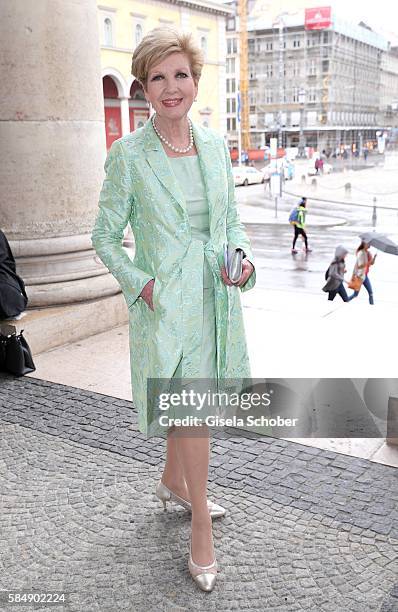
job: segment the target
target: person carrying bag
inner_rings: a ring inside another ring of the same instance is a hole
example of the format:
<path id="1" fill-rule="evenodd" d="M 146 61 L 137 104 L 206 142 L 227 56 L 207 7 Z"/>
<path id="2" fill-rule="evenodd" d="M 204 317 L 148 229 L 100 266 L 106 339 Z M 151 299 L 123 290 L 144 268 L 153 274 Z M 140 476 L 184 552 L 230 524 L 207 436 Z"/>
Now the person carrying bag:
<path id="1" fill-rule="evenodd" d="M 374 305 L 373 289 L 368 276 L 370 266 L 374 264 L 377 255 L 373 255 L 368 251 L 369 245 L 362 240 L 356 252 L 356 261 L 353 272 L 352 278 L 348 286 L 355 291 L 347 298 L 350 301 L 358 296 L 362 285 L 364 286 L 368 293 L 370 305 Z"/>

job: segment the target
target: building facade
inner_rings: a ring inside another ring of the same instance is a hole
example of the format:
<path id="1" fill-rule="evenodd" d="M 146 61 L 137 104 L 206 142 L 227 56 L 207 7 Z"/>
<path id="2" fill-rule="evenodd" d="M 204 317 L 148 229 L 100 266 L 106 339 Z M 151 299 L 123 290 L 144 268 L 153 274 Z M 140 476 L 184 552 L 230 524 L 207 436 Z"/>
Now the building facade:
<path id="1" fill-rule="evenodd" d="M 382 59 L 380 98 L 380 122 L 387 128 L 398 128 L 398 47 L 394 46 L 390 46 L 388 52 L 383 54 Z"/>
<path id="2" fill-rule="evenodd" d="M 230 149 L 238 147 L 239 112 L 239 94 L 240 72 L 240 59 L 239 20 L 237 16 L 237 1 L 233 0 L 227 4 L 233 9 L 233 14 L 228 17 L 226 21 L 226 76 L 225 86 L 226 96 L 226 119 L 227 141 Z"/>
<path id="3" fill-rule="evenodd" d="M 370 30 L 365 24 L 351 25 L 334 18 L 326 21 L 324 26 L 310 29 L 303 14 L 296 16 L 284 16 L 271 24 L 264 18 L 252 20 L 250 24 L 249 45 L 251 120 L 252 144 L 258 147 L 264 146 L 272 136 L 278 137 L 281 146 L 298 147 L 301 141 L 307 146 L 332 152 L 339 146 L 350 146 L 354 151 L 376 141 L 376 132 L 382 127 L 379 114 L 382 64 L 382 59 L 388 48 L 387 41 Z"/>
<path id="4" fill-rule="evenodd" d="M 204 51 L 205 63 L 199 85 L 197 100 L 192 107 L 190 115 L 193 121 L 212 128 L 225 135 L 227 127 L 226 123 L 225 66 L 226 46 L 225 35 L 226 19 L 233 13 L 233 9 L 208 0 L 174 0 L 168 1 L 146 0 L 107 0 L 98 2 L 98 23 L 100 38 L 107 149 L 114 140 L 140 127 L 151 114 L 140 84 L 131 73 L 131 58 L 135 48 L 148 31 L 162 25 L 168 25 L 192 32 Z"/>

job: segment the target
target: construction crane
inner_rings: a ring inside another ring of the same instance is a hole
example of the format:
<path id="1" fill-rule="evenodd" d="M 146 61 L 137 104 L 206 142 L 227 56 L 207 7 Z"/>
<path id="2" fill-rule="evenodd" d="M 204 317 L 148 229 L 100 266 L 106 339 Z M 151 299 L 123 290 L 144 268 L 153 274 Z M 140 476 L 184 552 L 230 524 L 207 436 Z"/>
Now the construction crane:
<path id="1" fill-rule="evenodd" d="M 240 46 L 239 50 L 240 62 L 240 83 L 239 87 L 240 97 L 240 121 L 237 128 L 241 131 L 241 136 L 240 140 L 242 144 L 243 149 L 247 151 L 250 147 L 249 108 L 248 83 L 248 75 L 249 71 L 248 60 L 248 43 L 247 20 L 247 0 L 238 0 L 239 34 L 239 40 Z"/>

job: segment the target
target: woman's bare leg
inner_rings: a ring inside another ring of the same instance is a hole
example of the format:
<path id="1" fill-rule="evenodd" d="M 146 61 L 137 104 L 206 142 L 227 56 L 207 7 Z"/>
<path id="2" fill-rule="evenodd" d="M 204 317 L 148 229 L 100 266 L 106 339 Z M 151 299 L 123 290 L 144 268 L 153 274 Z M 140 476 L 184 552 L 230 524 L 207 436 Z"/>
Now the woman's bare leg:
<path id="1" fill-rule="evenodd" d="M 172 426 L 168 431 L 167 440 L 167 449 L 166 460 L 163 474 L 161 480 L 169 489 L 184 499 L 190 502 L 190 495 L 186 484 L 182 464 L 178 452 L 178 440 L 176 436 L 176 427 Z"/>
<path id="2" fill-rule="evenodd" d="M 214 559 L 214 553 L 212 533 L 212 522 L 207 505 L 207 487 L 210 452 L 210 439 L 208 426 L 176 427 L 177 454 L 180 460 L 188 489 L 192 506 L 192 518 L 191 522 L 192 532 L 192 558 L 195 563 L 201 565 L 210 565 Z"/>

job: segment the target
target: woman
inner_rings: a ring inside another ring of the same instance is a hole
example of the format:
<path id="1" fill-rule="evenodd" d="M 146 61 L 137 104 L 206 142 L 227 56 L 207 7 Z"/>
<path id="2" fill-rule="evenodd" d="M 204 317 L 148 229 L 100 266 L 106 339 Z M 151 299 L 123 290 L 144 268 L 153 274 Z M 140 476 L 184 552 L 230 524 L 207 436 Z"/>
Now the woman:
<path id="1" fill-rule="evenodd" d="M 346 272 L 345 263 L 345 258 L 348 252 L 348 251 L 343 245 L 338 245 L 335 250 L 335 256 L 328 269 L 326 275 L 326 279 L 327 281 L 322 290 L 329 293 L 328 300 L 332 302 L 338 293 L 344 302 L 348 301 L 347 293 L 343 283 L 348 281 L 344 281 L 344 273 Z"/>
<path id="2" fill-rule="evenodd" d="M 255 273 L 250 243 L 238 216 L 229 151 L 222 137 L 212 130 L 191 122 L 188 113 L 197 94 L 203 63 L 202 51 L 192 40 L 191 35 L 161 26 L 148 33 L 134 51 L 131 73 L 141 82 L 146 98 L 156 111 L 143 127 L 113 143 L 105 165 L 106 175 L 100 196 L 98 214 L 92 234 L 92 243 L 100 258 L 119 282 L 129 309 L 131 378 L 134 401 L 138 409 L 139 430 L 149 435 L 167 435 L 167 454 L 164 472 L 155 492 L 165 504 L 172 499 L 191 510 L 191 536 L 188 566 L 192 577 L 202 590 L 211 591 L 215 584 L 217 568 L 213 544 L 211 519 L 226 513 L 222 507 L 207 500 L 206 494 L 209 462 L 209 431 L 206 424 L 187 426 L 163 426 L 159 406 L 154 406 L 149 388 L 152 381 L 159 385 L 166 379 L 190 378 L 222 379 L 251 377 L 239 293 L 255 286 Z M 230 281 L 223 266 L 224 246 L 225 241 L 243 249 L 245 255 L 241 277 L 234 283 Z M 135 238 L 135 256 L 132 262 L 121 246 L 124 228 L 129 221 Z"/>
<path id="3" fill-rule="evenodd" d="M 306 208 L 307 198 L 303 196 L 297 208 L 298 213 L 297 220 L 293 222 L 294 230 L 294 235 L 292 247 L 292 254 L 297 254 L 298 251 L 294 248 L 299 235 L 301 235 L 304 241 L 305 245 L 305 249 L 306 253 L 311 252 L 308 246 L 308 238 L 305 229 L 305 221 L 307 210 Z"/>
<path id="4" fill-rule="evenodd" d="M 376 255 L 373 256 L 369 251 L 369 244 L 363 241 L 362 240 L 356 251 L 356 262 L 354 268 L 353 275 L 358 276 L 362 281 L 362 283 L 368 293 L 369 301 L 369 305 L 374 305 L 373 290 L 368 275 L 370 267 L 375 264 Z M 358 296 L 360 290 L 358 290 L 353 292 L 348 298 L 349 301 Z"/>

